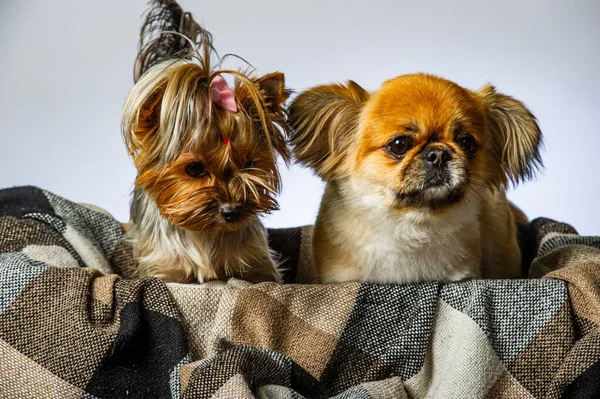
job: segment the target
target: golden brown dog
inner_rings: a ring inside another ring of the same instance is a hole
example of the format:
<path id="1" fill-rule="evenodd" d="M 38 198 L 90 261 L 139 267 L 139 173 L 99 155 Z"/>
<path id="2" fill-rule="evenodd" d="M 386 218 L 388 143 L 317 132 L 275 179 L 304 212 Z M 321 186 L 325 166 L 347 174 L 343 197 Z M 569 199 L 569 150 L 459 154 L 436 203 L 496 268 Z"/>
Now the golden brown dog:
<path id="1" fill-rule="evenodd" d="M 535 118 L 521 102 L 498 92 L 490 85 L 471 91 L 449 81 L 428 74 L 415 74 L 397 77 L 386 82 L 375 93 L 369 93 L 354 82 L 319 86 L 301 93 L 289 107 L 289 122 L 293 130 L 292 137 L 293 154 L 299 162 L 313 169 L 327 183 L 315 227 L 313 247 L 320 282 L 365 281 L 379 283 L 411 283 L 425 281 L 457 281 L 472 277 L 515 278 L 520 276 L 520 251 L 517 243 L 515 218 L 524 216 L 506 200 L 505 188 L 509 182 L 517 183 L 532 176 L 541 163 L 539 152 L 541 133 Z"/>

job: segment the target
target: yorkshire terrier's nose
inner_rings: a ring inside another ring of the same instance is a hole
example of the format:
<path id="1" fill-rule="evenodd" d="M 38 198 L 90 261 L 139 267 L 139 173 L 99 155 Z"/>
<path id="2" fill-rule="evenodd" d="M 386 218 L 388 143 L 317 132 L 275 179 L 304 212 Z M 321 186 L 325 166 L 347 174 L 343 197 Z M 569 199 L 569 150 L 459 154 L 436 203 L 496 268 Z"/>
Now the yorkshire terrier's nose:
<path id="1" fill-rule="evenodd" d="M 221 207 L 220 212 L 226 222 L 233 222 L 237 221 L 240 217 L 242 209 L 240 205 L 234 204 L 226 203 L 221 205 Z"/>
<path id="2" fill-rule="evenodd" d="M 446 166 L 446 165 L 451 158 L 450 154 L 446 150 L 439 148 L 436 148 L 425 151 L 425 160 L 431 167 L 440 169 Z"/>

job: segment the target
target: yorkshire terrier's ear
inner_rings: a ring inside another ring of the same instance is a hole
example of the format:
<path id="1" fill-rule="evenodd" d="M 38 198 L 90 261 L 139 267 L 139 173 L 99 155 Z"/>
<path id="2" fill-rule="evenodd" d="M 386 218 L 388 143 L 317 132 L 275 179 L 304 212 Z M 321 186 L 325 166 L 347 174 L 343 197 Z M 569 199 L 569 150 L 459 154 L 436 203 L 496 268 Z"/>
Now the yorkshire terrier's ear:
<path id="1" fill-rule="evenodd" d="M 292 130 L 291 141 L 293 155 L 298 161 L 306 166 L 313 168 L 318 175 L 325 180 L 334 180 L 344 176 L 344 161 L 351 144 L 355 138 L 358 129 L 360 113 L 364 104 L 369 99 L 369 93 L 352 80 L 345 84 L 334 84 L 318 86 L 304 92 L 294 99 L 288 110 L 288 121 Z"/>
<path id="2" fill-rule="evenodd" d="M 496 171 L 497 179 L 496 184 L 505 184 L 509 181 L 515 184 L 533 177 L 537 171 L 543 167 L 540 154 L 540 148 L 542 144 L 542 134 L 536 120 L 535 116 L 527 109 L 523 103 L 509 96 L 497 92 L 494 86 L 487 84 L 475 93 L 481 98 L 485 106 L 488 126 L 490 132 L 491 144 L 490 149 L 494 165 L 489 166 Z"/>
<path id="3" fill-rule="evenodd" d="M 282 158 L 287 164 L 291 157 L 287 144 L 286 139 L 289 129 L 285 119 L 285 103 L 290 93 L 285 87 L 285 81 L 284 74 L 279 72 L 274 72 L 255 79 L 253 81 L 258 91 L 262 97 L 262 111 L 257 113 L 261 119 L 265 117 L 268 121 L 267 128 L 267 137 L 271 146 Z M 250 113 L 257 112 L 257 104 L 244 85 L 241 85 L 236 93 L 238 99 Z"/>
<path id="4" fill-rule="evenodd" d="M 161 111 L 161 105 L 165 90 L 166 82 L 150 87 L 141 81 L 131 91 L 126 100 L 123 112 L 122 121 L 122 129 L 124 138 L 129 152 L 133 155 L 143 146 L 147 145 L 149 140 L 153 138 L 159 130 L 159 126 Z"/>
<path id="5" fill-rule="evenodd" d="M 284 74 L 279 72 L 275 72 L 263 76 L 257 79 L 256 82 L 264 96 L 265 103 L 270 112 L 279 112 L 281 106 L 282 108 L 291 93 L 285 87 L 285 81 Z"/>
<path id="6" fill-rule="evenodd" d="M 153 136 L 158 129 L 160 118 L 162 100 L 164 92 L 163 90 L 157 90 L 147 98 L 140 105 L 137 123 L 133 131 L 141 142 L 145 138 Z"/>

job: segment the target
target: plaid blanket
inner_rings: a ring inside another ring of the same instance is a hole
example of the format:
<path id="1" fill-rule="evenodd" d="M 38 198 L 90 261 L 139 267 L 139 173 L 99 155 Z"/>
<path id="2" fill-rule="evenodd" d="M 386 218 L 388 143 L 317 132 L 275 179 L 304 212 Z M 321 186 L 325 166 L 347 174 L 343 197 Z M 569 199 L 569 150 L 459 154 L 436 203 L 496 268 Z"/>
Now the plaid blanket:
<path id="1" fill-rule="evenodd" d="M 516 398 L 600 397 L 600 238 L 579 236 L 572 227 L 542 218 L 519 228 L 526 268 L 531 276 L 543 279 L 471 281 L 457 284 L 379 285 L 351 283 L 332 285 L 262 283 L 254 285 L 238 280 L 200 285 L 165 284 L 155 279 L 131 279 L 136 266 L 129 247 L 123 242 L 121 225 L 107 215 L 73 203 L 36 187 L 0 190 L 0 397 L 5 398 L 398 398 Z M 310 260 L 310 227 L 270 230 L 271 246 L 281 253 L 288 283 L 310 283 L 314 274 Z"/>

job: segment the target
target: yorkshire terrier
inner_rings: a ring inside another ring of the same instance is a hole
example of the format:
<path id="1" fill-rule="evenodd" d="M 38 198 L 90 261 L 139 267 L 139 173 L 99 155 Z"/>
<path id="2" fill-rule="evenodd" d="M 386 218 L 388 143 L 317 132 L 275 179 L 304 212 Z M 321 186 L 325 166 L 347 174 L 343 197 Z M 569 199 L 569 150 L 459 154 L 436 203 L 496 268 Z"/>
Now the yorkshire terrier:
<path id="1" fill-rule="evenodd" d="M 290 156 L 286 144 L 287 125 L 283 106 L 288 96 L 282 73 L 272 73 L 258 78 L 244 71 L 220 68 L 211 65 L 211 56 L 215 56 L 211 36 L 173 1 L 155 1 L 143 29 L 136 75 L 139 79 L 126 99 L 122 120 L 122 130 L 128 151 L 133 159 L 137 172 L 131 210 L 131 226 L 126 235 L 134 248 L 140 276 L 153 276 L 169 282 L 191 283 L 234 277 L 252 282 L 281 281 L 278 265 L 268 245 L 266 230 L 258 219 L 260 215 L 279 209 L 275 197 L 280 187 L 280 177 L 277 166 L 277 154 L 287 162 Z M 147 35 L 158 32 L 158 39 L 144 41 Z M 233 77 L 233 89 L 226 83 L 225 76 Z"/>
<path id="2" fill-rule="evenodd" d="M 292 103 L 288 111 L 292 134 L 293 155 L 301 163 L 311 168 L 327 183 L 314 229 L 313 251 L 320 282 L 363 281 L 377 283 L 413 283 L 425 281 L 451 282 L 475 277 L 494 278 L 520 278 L 521 255 L 517 242 L 515 221 L 526 220 L 525 216 L 506 199 L 505 188 L 509 182 L 516 183 L 533 176 L 537 168 L 541 167 L 540 148 L 542 136 L 534 115 L 520 101 L 498 92 L 490 84 L 473 92 L 448 80 L 425 74 L 399 76 L 386 82 L 371 94 L 354 82 L 319 86 L 301 93 Z"/>

